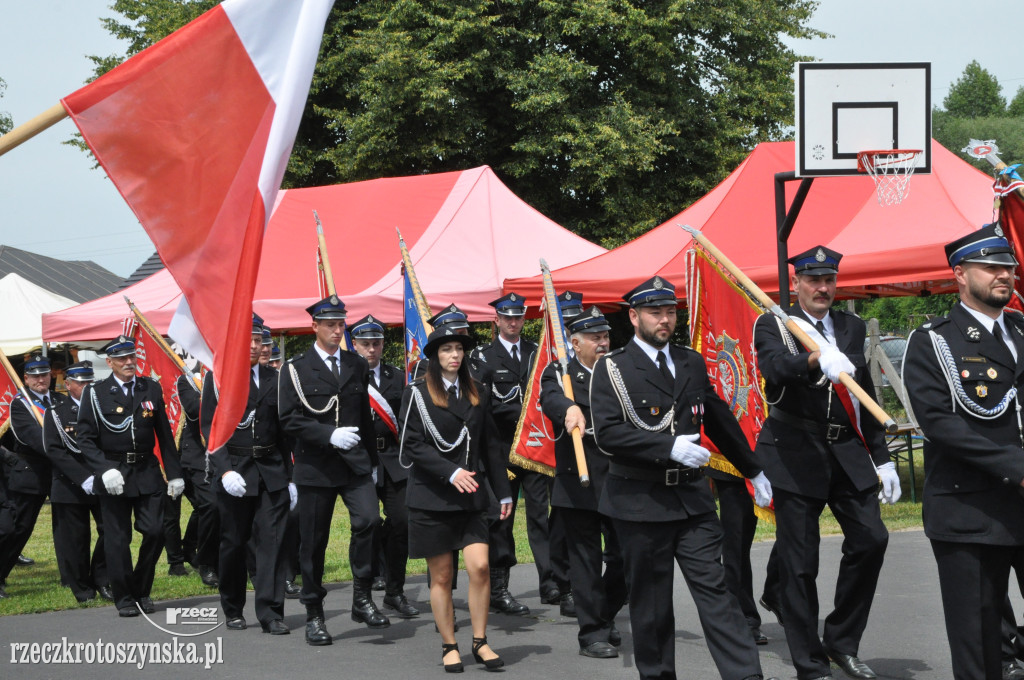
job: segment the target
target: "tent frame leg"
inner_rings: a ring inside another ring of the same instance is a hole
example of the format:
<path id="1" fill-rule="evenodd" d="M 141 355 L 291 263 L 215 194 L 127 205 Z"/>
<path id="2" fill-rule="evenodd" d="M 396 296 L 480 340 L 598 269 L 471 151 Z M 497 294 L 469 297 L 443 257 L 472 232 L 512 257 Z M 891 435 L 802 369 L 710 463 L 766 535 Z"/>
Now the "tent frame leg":
<path id="1" fill-rule="evenodd" d="M 814 178 L 810 177 L 797 178 L 794 171 L 778 172 L 774 176 L 776 219 L 779 283 L 779 296 L 780 306 L 785 310 L 790 304 L 789 295 L 790 288 L 788 270 L 788 239 Z M 786 183 L 798 179 L 802 180 L 791 206 L 787 211 L 786 202 L 785 187 Z"/>

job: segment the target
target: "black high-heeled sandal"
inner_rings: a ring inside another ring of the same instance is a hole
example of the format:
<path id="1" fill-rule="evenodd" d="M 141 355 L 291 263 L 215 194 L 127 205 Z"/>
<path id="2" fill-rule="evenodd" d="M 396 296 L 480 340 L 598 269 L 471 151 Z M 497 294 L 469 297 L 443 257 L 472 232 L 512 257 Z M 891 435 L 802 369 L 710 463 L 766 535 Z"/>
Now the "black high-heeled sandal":
<path id="1" fill-rule="evenodd" d="M 444 658 L 449 652 L 454 651 L 458 652 L 459 648 L 457 643 L 450 644 L 442 643 L 442 663 L 444 668 L 447 673 L 460 673 L 464 672 L 463 664 L 461 661 L 451 664 L 445 663 Z"/>
<path id="2" fill-rule="evenodd" d="M 484 665 L 487 671 L 494 671 L 504 667 L 504 662 L 499 655 L 492 659 L 486 660 L 479 655 L 479 651 L 483 646 L 489 644 L 486 637 L 481 638 L 473 637 L 473 645 L 472 652 L 476 662 Z"/>

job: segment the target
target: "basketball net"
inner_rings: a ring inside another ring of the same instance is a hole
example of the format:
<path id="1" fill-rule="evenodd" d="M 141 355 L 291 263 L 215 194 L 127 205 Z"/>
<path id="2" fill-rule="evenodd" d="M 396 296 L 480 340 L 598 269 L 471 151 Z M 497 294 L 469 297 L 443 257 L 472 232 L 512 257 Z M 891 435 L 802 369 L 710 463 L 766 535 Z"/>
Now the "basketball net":
<path id="1" fill-rule="evenodd" d="M 900 204 L 909 193 L 909 182 L 916 168 L 916 162 L 921 150 L 909 150 L 892 149 L 888 150 L 871 150 L 858 152 L 858 171 L 868 174 L 875 184 L 879 205 L 890 206 Z"/>

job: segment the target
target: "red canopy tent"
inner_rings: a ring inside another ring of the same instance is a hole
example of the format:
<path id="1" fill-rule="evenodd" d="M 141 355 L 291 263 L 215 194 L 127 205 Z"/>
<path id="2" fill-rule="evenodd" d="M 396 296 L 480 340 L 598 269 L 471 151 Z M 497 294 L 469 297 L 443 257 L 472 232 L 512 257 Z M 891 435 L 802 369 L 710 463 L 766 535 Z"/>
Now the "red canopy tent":
<path id="1" fill-rule="evenodd" d="M 396 226 L 401 229 L 428 301 L 437 310 L 454 300 L 473 320 L 486 320 L 494 314 L 487 302 L 501 295 L 502 280 L 537 272 L 541 255 L 554 267 L 565 266 L 598 255 L 606 250 L 569 232 L 522 201 L 502 183 L 487 165 L 471 170 L 281 191 L 266 231 L 253 308 L 275 330 L 308 329 L 311 320 L 303 309 L 319 299 L 316 266 L 316 231 L 312 212 L 315 208 L 322 221 L 338 294 L 345 301 L 351 320 L 370 313 L 388 323 L 403 322 L 403 284 Z M 43 317 L 43 337 L 50 342 L 98 340 L 115 337 L 128 310 L 122 296 L 127 295 L 161 332 L 165 332 L 182 293 L 165 269 L 120 292 Z"/>
<path id="2" fill-rule="evenodd" d="M 868 177 L 817 178 L 813 183 L 788 241 L 791 255 L 821 243 L 844 254 L 839 276 L 840 294 L 849 297 L 869 294 L 890 295 L 947 292 L 955 289 L 942 245 L 992 220 L 992 178 L 963 161 L 933 140 L 933 174 L 913 177 L 908 197 L 897 207 L 879 206 L 873 183 Z M 637 239 L 583 262 L 551 271 L 556 288 L 581 291 L 587 304 L 618 304 L 623 294 L 656 273 L 674 283 L 680 296 L 685 293 L 685 253 L 692 238 L 677 225 L 688 224 L 699 229 L 766 292 L 778 291 L 778 279 L 774 187 L 774 174 L 794 170 L 794 142 L 761 143 L 729 177 L 687 209 Z M 541 276 L 505 280 L 504 292 L 515 291 L 534 303 L 544 295 Z M 787 205 L 791 201 L 799 182 L 788 182 Z"/>

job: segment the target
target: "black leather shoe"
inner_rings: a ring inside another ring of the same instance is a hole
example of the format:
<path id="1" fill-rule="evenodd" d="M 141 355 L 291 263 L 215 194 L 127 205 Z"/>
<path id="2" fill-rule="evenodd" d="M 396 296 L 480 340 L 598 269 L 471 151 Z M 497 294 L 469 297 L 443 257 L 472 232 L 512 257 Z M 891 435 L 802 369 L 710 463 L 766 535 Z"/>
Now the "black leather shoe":
<path id="1" fill-rule="evenodd" d="M 609 633 L 608 638 L 608 642 L 612 645 L 617 647 L 621 645 L 622 641 L 621 633 L 619 632 L 614 623 L 612 623 Z"/>
<path id="2" fill-rule="evenodd" d="M 143 612 L 147 614 L 151 614 L 155 613 L 155 607 L 153 602 L 150 597 L 141 597 L 138 602 L 138 606 L 141 610 Z"/>
<path id="3" fill-rule="evenodd" d="M 284 595 L 286 599 L 299 599 L 301 592 L 301 587 L 293 582 L 295 581 L 286 580 L 285 584 Z"/>
<path id="4" fill-rule="evenodd" d="M 188 572 L 184 565 L 179 563 L 169 565 L 168 575 L 173 576 L 186 576 Z"/>
<path id="5" fill-rule="evenodd" d="M 518 616 L 527 616 L 530 612 L 529 608 L 525 605 L 519 602 L 511 595 L 507 589 L 503 588 L 497 593 L 492 593 L 490 604 L 492 610 L 504 614 Z"/>
<path id="6" fill-rule="evenodd" d="M 200 576 L 203 583 L 205 585 L 212 588 L 219 588 L 219 578 L 212 566 L 204 565 L 200 565 L 199 570 Z"/>
<path id="7" fill-rule="evenodd" d="M 35 564 L 35 560 L 26 556 L 19 554 L 16 563 L 19 566 L 30 566 Z"/>
<path id="8" fill-rule="evenodd" d="M 240 617 L 234 617 L 227 620 L 226 625 L 227 629 L 232 630 L 243 630 L 247 629 L 247 623 L 243 617 L 239 616 Z"/>
<path id="9" fill-rule="evenodd" d="M 384 628 L 390 625 L 389 619 L 379 611 L 372 599 L 370 586 L 370 582 L 353 582 L 353 603 L 351 615 L 353 621 L 366 624 L 369 628 Z"/>
<path id="10" fill-rule="evenodd" d="M 847 676 L 861 680 L 869 680 L 877 678 L 877 675 L 864 663 L 857 656 L 853 655 L 842 654 L 826 648 L 826 652 L 829 657 Z"/>
<path id="11" fill-rule="evenodd" d="M 374 577 L 371 588 L 374 591 L 385 591 L 386 587 L 386 580 L 383 576 Z"/>
<path id="12" fill-rule="evenodd" d="M 105 600 L 113 602 L 114 601 L 114 597 L 112 589 L 110 585 L 103 585 L 98 588 L 98 593 L 101 598 Z"/>
<path id="13" fill-rule="evenodd" d="M 324 620 L 322 615 L 307 619 L 305 627 L 305 640 L 308 645 L 317 646 L 325 646 L 334 644 L 332 638 L 325 626 Z"/>
<path id="14" fill-rule="evenodd" d="M 760 628 L 752 628 L 751 632 L 756 645 L 760 646 L 767 645 L 769 640 L 767 636 L 763 634 Z"/>
<path id="15" fill-rule="evenodd" d="M 83 604 L 88 602 L 96 598 L 96 592 L 90 593 L 76 594 L 75 596 L 77 603 Z"/>
<path id="16" fill-rule="evenodd" d="M 129 605 L 124 607 L 118 608 L 118 613 L 119 617 L 138 617 L 140 614 L 139 609 L 134 605 Z"/>
<path id="17" fill-rule="evenodd" d="M 618 651 L 615 647 L 608 643 L 603 641 L 596 641 L 579 649 L 579 655 L 594 658 L 614 658 L 618 657 Z"/>
<path id="18" fill-rule="evenodd" d="M 543 591 L 540 601 L 544 604 L 557 604 L 561 601 L 562 595 L 560 591 L 556 588 L 553 588 Z"/>
<path id="19" fill-rule="evenodd" d="M 286 624 L 280 619 L 273 619 L 266 622 L 261 622 L 262 632 L 273 635 L 285 635 L 290 634 L 290 631 Z"/>
<path id="20" fill-rule="evenodd" d="M 575 602 L 572 592 L 562 595 L 560 602 L 560 614 L 565 617 L 577 618 L 577 614 Z"/>
<path id="21" fill-rule="evenodd" d="M 780 625 L 784 625 L 780 604 L 774 601 L 766 599 L 766 597 L 762 596 L 759 601 L 759 602 L 763 608 L 775 615 Z"/>
<path id="22" fill-rule="evenodd" d="M 384 606 L 395 611 L 400 618 L 413 618 L 420 615 L 419 610 L 409 603 L 403 592 L 396 595 L 385 595 L 383 602 Z"/>

